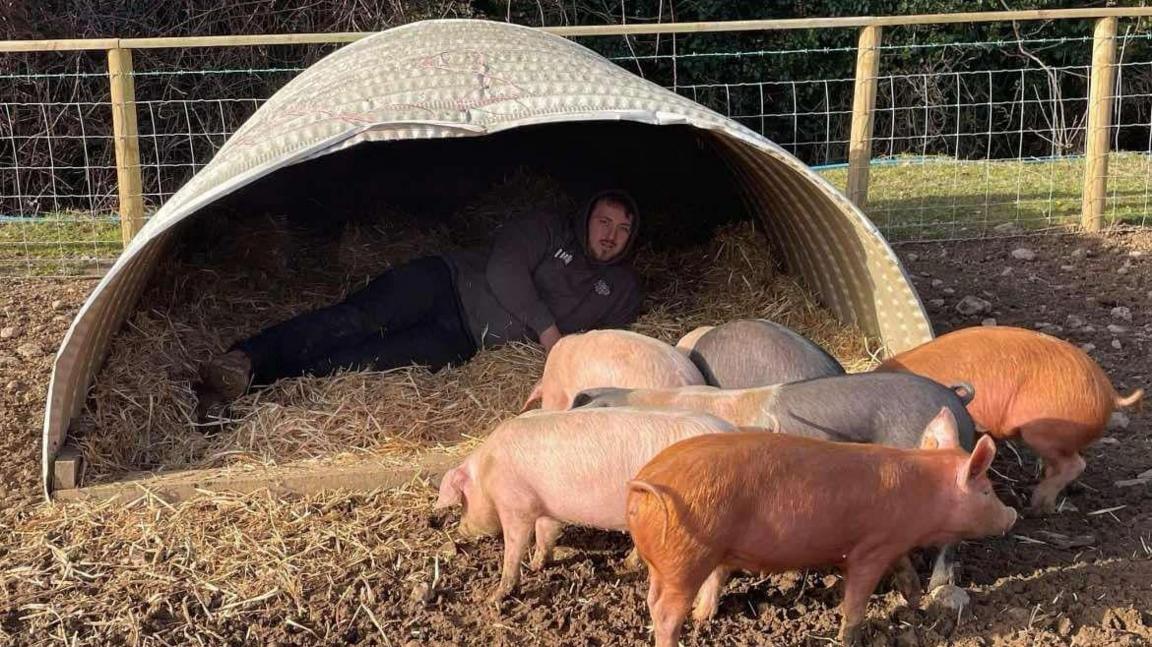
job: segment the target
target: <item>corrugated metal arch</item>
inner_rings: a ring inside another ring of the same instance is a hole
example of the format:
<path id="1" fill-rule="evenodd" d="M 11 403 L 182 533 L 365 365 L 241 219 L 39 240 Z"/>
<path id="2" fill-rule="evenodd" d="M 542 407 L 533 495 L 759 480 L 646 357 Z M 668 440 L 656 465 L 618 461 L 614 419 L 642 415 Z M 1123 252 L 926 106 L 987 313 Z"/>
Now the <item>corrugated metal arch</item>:
<path id="1" fill-rule="evenodd" d="M 413 23 L 358 41 L 322 59 L 276 92 L 225 144 L 214 158 L 157 212 L 125 250 L 76 315 L 55 360 L 45 415 L 42 473 L 47 494 L 52 463 L 105 355 L 111 336 L 129 314 L 179 223 L 210 203 L 277 170 L 365 142 L 472 137 L 533 125 L 569 122 L 630 121 L 655 125 L 685 124 L 708 132 L 729 162 L 755 212 L 778 237 L 790 267 L 795 268 L 837 316 L 880 338 L 891 353 L 930 340 L 932 332 L 924 310 L 900 263 L 877 229 L 836 189 L 779 146 L 739 124 L 684 97 L 639 78 L 579 44 L 530 28 L 488 21 L 444 20 Z"/>

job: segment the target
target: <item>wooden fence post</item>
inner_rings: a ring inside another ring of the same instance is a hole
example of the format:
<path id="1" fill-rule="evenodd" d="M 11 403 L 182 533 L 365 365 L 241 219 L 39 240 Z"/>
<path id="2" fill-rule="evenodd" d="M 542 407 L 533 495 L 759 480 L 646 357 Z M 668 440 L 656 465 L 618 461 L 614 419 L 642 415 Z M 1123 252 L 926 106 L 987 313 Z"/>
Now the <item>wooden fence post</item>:
<path id="1" fill-rule="evenodd" d="M 142 190 L 142 177 L 137 126 L 137 112 L 135 98 L 132 57 L 132 50 L 123 48 L 108 49 L 108 61 L 119 200 L 119 212 L 123 244 L 125 248 L 144 224 L 144 208 Z"/>
<path id="2" fill-rule="evenodd" d="M 859 38 L 855 76 L 853 106 L 849 146 L 849 159 L 847 189 L 847 196 L 859 209 L 864 209 L 867 202 L 868 185 L 874 121 L 874 115 L 879 67 L 879 49 L 882 27 L 869 25 L 861 30 Z"/>
<path id="3" fill-rule="evenodd" d="M 1114 89 L 1117 22 L 1115 16 L 1097 19 L 1094 32 L 1087 123 L 1082 212 L 1082 226 L 1089 231 L 1097 231 L 1101 228 L 1106 198 L 1109 146 Z"/>

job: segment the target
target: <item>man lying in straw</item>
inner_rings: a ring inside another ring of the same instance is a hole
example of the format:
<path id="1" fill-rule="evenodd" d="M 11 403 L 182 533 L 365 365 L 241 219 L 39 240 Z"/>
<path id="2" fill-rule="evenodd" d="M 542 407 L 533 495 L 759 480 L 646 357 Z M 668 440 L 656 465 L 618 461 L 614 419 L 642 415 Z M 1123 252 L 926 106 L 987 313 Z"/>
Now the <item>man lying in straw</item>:
<path id="1" fill-rule="evenodd" d="M 211 409 L 240 397 L 253 385 L 268 385 L 284 377 L 331 374 L 349 368 L 389 369 L 417 363 L 434 370 L 469 360 L 479 349 L 536 338 L 548 351 L 562 335 L 588 329 L 623 327 L 636 319 L 641 301 L 640 282 L 629 261 L 639 226 L 637 205 L 625 191 L 606 191 L 596 195 L 574 219 L 551 213 L 511 223 L 499 229 L 490 250 L 470 250 L 420 258 L 389 269 L 340 303 L 291 318 L 238 343 L 200 368 L 198 416 L 203 420 Z"/>

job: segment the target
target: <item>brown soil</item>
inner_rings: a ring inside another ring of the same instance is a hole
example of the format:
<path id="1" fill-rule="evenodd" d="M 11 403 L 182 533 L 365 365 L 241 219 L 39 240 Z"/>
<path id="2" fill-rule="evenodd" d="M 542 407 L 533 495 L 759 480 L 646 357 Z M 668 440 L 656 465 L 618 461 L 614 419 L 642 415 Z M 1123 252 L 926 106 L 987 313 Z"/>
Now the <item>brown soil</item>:
<path id="1" fill-rule="evenodd" d="M 126 508 L 39 505 L 39 437 L 51 354 L 92 282 L 11 281 L 0 288 L 0 328 L 15 326 L 20 334 L 0 342 L 0 498 L 0 644 L 411 644 L 648 645 L 644 575 L 623 570 L 624 538 L 591 531 L 567 531 L 557 563 L 538 573 L 526 572 L 518 596 L 497 612 L 483 602 L 498 578 L 499 540 L 462 541 L 450 530 L 456 515 L 439 518 L 428 512 L 435 492 L 421 482 L 401 491 L 277 501 L 260 495 L 212 498 L 173 507 L 147 500 Z M 881 590 L 869 606 L 868 644 L 908 646 L 1139 645 L 1152 644 L 1152 485 L 1115 486 L 1152 467 L 1152 436 L 1147 412 L 1131 412 L 1131 422 L 1087 451 L 1088 470 L 1068 492 L 1063 511 L 1045 519 L 1023 519 L 1008 538 L 962 545 L 960 582 L 972 594 L 972 605 L 960 620 L 931 608 L 910 609 L 892 592 Z M 994 317 L 1001 324 L 1031 327 L 1048 322 L 1057 336 L 1097 346 L 1092 352 L 1122 392 L 1149 384 L 1152 334 L 1152 233 L 1142 232 L 1098 237 L 1060 236 L 900 247 L 939 333 Z M 688 629 L 683 642 L 690 645 L 824 645 L 835 635 L 839 619 L 837 578 L 814 572 L 735 580 L 724 593 L 718 618 L 706 627 Z M 1022 502 L 1035 476 L 1036 462 L 1019 446 L 999 452 L 1000 494 L 1013 504 Z M 967 294 L 991 301 L 992 314 L 959 315 L 954 305 Z M 33 340 L 45 353 L 22 358 L 17 349 Z M 1034 261 L 1015 260 L 1010 252 L 1023 246 L 1037 253 Z M 1087 541 L 1087 546 L 1061 549 L 1059 536 Z M 1129 307 L 1131 322 L 1112 315 L 1116 306 Z M 1072 314 L 1094 329 L 1068 325 Z"/>

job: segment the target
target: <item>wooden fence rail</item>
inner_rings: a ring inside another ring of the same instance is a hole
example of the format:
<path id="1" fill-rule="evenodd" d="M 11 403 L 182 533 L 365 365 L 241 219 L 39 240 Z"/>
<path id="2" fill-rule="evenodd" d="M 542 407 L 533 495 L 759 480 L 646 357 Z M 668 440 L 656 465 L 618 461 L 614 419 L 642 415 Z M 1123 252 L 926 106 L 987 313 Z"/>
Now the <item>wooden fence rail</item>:
<path id="1" fill-rule="evenodd" d="M 1115 74 L 1117 19 L 1152 17 L 1152 7 L 1114 7 L 870 17 L 849 17 L 554 27 L 540 29 L 565 37 L 577 37 L 815 29 L 860 28 L 849 144 L 848 196 L 863 209 L 867 196 L 882 27 L 1022 21 L 1072 20 L 1096 20 L 1091 67 L 1082 215 L 1082 226 L 1089 230 L 1100 229 L 1106 202 L 1110 123 Z M 122 236 L 125 246 L 144 223 L 144 213 L 131 53 L 133 49 L 254 46 L 349 43 L 371 35 L 368 31 L 321 34 L 285 34 L 158 38 L 110 38 L 57 40 L 0 41 L 0 53 L 23 52 L 106 50 L 108 54 Z"/>

